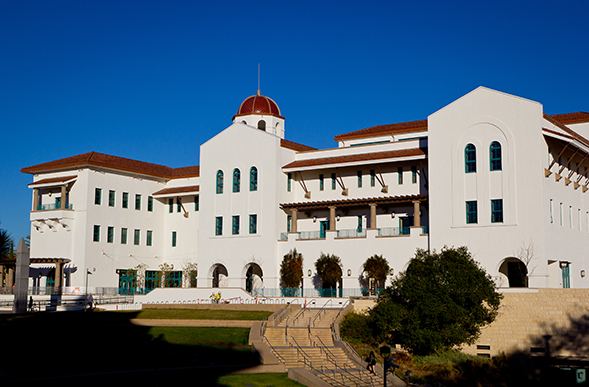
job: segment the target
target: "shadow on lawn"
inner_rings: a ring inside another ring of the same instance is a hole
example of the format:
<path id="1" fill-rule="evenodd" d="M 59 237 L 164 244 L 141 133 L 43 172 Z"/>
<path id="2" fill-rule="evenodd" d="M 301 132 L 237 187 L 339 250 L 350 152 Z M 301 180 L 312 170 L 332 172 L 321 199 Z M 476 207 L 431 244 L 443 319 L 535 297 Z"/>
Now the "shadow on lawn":
<path id="1" fill-rule="evenodd" d="M 38 384 L 43 379 L 59 382 L 65 382 L 69 385 L 91 381 L 93 385 L 117 385 L 137 383 L 153 386 L 189 381 L 191 385 L 214 386 L 218 377 L 234 371 L 260 364 L 258 356 L 247 349 L 238 350 L 216 346 L 171 344 L 158 337 L 152 337 L 149 333 L 150 327 L 132 325 L 130 321 L 138 313 L 96 312 L 60 312 L 56 313 L 39 313 L 32 315 L 0 315 L 0 341 L 3 354 L 0 363 L 0 385 Z"/>

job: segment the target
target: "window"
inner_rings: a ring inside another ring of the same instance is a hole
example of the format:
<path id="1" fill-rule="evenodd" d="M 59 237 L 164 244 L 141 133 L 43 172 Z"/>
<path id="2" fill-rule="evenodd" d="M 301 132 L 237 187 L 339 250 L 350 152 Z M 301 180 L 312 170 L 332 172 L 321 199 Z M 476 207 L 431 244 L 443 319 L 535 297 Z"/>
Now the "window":
<path id="1" fill-rule="evenodd" d="M 177 241 L 177 233 L 176 231 L 172 231 L 172 247 L 176 247 Z"/>
<path id="2" fill-rule="evenodd" d="M 139 229 L 135 229 L 134 232 L 134 245 L 139 245 L 140 243 L 140 231 Z"/>
<path id="3" fill-rule="evenodd" d="M 93 241 L 95 242 L 99 242 L 100 238 L 100 226 L 98 225 L 94 225 L 93 230 Z"/>
<path id="4" fill-rule="evenodd" d="M 149 212 L 153 212 L 153 198 L 152 196 L 148 196 L 148 204 L 147 209 Z"/>
<path id="5" fill-rule="evenodd" d="M 141 208 L 141 196 L 140 194 L 136 194 L 135 197 L 135 210 L 140 210 Z"/>
<path id="6" fill-rule="evenodd" d="M 319 174 L 319 190 L 322 191 L 324 190 L 324 174 Z"/>
<path id="7" fill-rule="evenodd" d="M 169 209 L 169 213 L 173 213 L 173 208 L 174 200 L 173 198 L 169 198 L 168 203 Z"/>
<path id="8" fill-rule="evenodd" d="M 398 167 L 398 184 L 401 185 L 403 184 L 403 167 Z"/>
<path id="9" fill-rule="evenodd" d="M 115 205 L 115 191 L 113 190 L 109 190 L 109 196 L 108 203 L 109 207 L 114 207 Z"/>
<path id="10" fill-rule="evenodd" d="M 412 184 L 416 184 L 417 182 L 417 168 L 416 166 L 412 166 L 411 168 L 412 176 Z"/>
<path id="11" fill-rule="evenodd" d="M 357 232 L 362 232 L 362 215 L 358 215 L 357 218 Z"/>
<path id="12" fill-rule="evenodd" d="M 490 148 L 490 171 L 501 171 L 502 169 L 501 152 L 501 146 L 499 142 L 495 141 L 491 143 Z"/>
<path id="13" fill-rule="evenodd" d="M 266 122 L 264 120 L 260 120 L 258 123 L 258 129 L 265 131 L 266 129 Z"/>
<path id="14" fill-rule="evenodd" d="M 291 180 L 292 182 L 292 175 L 293 174 L 289 173 L 287 175 L 287 191 L 290 192 L 291 192 L 292 185 Z"/>
<path id="15" fill-rule="evenodd" d="M 223 192 L 223 172 L 220 170 L 217 171 L 216 180 L 216 193 L 218 194 L 222 194 Z"/>
<path id="16" fill-rule="evenodd" d="M 236 168 L 233 172 L 233 192 L 236 193 L 240 192 L 240 170 Z"/>
<path id="17" fill-rule="evenodd" d="M 114 239 L 114 227 L 110 226 L 107 229 L 107 243 L 113 243 Z"/>
<path id="18" fill-rule="evenodd" d="M 122 208 L 128 208 L 128 198 L 129 194 L 127 192 L 123 192 L 122 197 Z"/>
<path id="19" fill-rule="evenodd" d="M 216 217 L 215 220 L 215 235 L 220 236 L 222 235 L 222 217 Z"/>
<path id="20" fill-rule="evenodd" d="M 121 231 L 121 244 L 127 244 L 127 228 L 122 228 Z"/>
<path id="21" fill-rule="evenodd" d="M 357 180 L 358 188 L 362 188 L 362 171 L 360 170 L 358 171 L 357 172 Z"/>
<path id="22" fill-rule="evenodd" d="M 373 169 L 371 170 L 370 171 L 370 186 L 373 187 L 375 186 L 375 179 L 376 181 L 375 170 Z"/>
<path id="23" fill-rule="evenodd" d="M 472 173 L 476 172 L 476 149 L 474 145 L 472 144 L 468 144 L 465 148 L 465 172 L 468 173 Z"/>
<path id="24" fill-rule="evenodd" d="M 257 232 L 257 215 L 255 214 L 251 215 L 249 215 L 249 233 L 252 234 L 256 234 Z"/>
<path id="25" fill-rule="evenodd" d="M 334 190 L 336 189 L 336 173 L 331 173 L 331 189 Z"/>
<path id="26" fill-rule="evenodd" d="M 496 200 L 491 200 L 491 222 L 494 223 L 501 223 L 503 222 L 503 218 L 502 199 L 494 199 Z"/>
<path id="27" fill-rule="evenodd" d="M 146 245 L 148 246 L 152 246 L 152 237 L 153 231 L 151 230 L 147 230 L 147 234 Z"/>
<path id="28" fill-rule="evenodd" d="M 256 167 L 251 167 L 250 170 L 250 191 L 257 191 L 258 187 L 258 172 Z"/>
<path id="29" fill-rule="evenodd" d="M 291 215 L 287 215 L 287 232 L 291 232 L 292 218 L 292 216 Z"/>
<path id="30" fill-rule="evenodd" d="M 95 191 L 95 202 L 94 200 L 95 205 L 100 205 L 101 203 L 101 192 L 102 192 L 101 188 L 96 188 Z"/>
<path id="31" fill-rule="evenodd" d="M 466 223 L 469 224 L 477 224 L 478 222 L 477 209 L 477 202 L 475 201 L 467 201 L 466 204 Z"/>
<path id="32" fill-rule="evenodd" d="M 176 202 L 177 208 L 176 212 L 181 212 L 182 208 L 181 200 L 178 196 L 178 198 L 176 198 Z"/>
<path id="33" fill-rule="evenodd" d="M 239 217 L 237 214 L 236 216 L 232 216 L 232 234 L 234 235 L 238 235 L 239 233 Z"/>
<path id="34" fill-rule="evenodd" d="M 195 204 L 195 211 L 199 211 L 199 196 L 195 196 L 194 200 Z"/>

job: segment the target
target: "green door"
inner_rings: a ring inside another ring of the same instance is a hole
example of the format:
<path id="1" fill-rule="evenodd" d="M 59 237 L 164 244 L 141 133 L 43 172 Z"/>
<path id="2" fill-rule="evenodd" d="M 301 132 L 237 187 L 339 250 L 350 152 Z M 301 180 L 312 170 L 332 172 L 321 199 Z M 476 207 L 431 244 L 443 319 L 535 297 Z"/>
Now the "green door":
<path id="1" fill-rule="evenodd" d="M 329 228 L 329 221 L 321 221 L 320 224 L 320 238 L 324 239 L 326 236 L 326 232 Z"/>
<path id="2" fill-rule="evenodd" d="M 565 267 L 563 264 L 561 268 L 562 270 L 562 276 L 563 284 L 563 288 L 570 288 L 570 279 L 569 268 L 568 263 Z"/>
<path id="3" fill-rule="evenodd" d="M 135 270 L 119 270 L 119 294 L 130 295 L 135 294 L 136 284 L 137 275 Z"/>

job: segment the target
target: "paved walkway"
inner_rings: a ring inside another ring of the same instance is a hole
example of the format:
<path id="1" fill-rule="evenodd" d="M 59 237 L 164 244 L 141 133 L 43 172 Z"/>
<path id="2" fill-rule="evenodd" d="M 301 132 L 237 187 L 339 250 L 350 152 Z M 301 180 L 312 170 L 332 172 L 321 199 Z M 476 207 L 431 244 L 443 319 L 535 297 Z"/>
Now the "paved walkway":
<path id="1" fill-rule="evenodd" d="M 135 325 L 148 326 L 168 326 L 191 327 L 238 327 L 251 328 L 255 322 L 259 322 L 256 320 L 216 320 L 194 319 L 131 319 L 130 322 Z"/>

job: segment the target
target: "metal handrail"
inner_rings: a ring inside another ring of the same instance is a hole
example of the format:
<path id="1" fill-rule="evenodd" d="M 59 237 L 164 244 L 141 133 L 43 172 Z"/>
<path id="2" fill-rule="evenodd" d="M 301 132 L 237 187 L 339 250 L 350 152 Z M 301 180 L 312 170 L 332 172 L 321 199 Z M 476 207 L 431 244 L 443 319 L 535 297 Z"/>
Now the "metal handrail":
<path id="1" fill-rule="evenodd" d="M 286 362 L 283 356 L 279 355 L 281 354 L 276 350 L 265 336 L 262 336 L 262 340 L 266 342 L 266 343 L 270 348 L 271 350 L 278 359 L 280 361 L 284 364 L 286 364 Z"/>
<path id="2" fill-rule="evenodd" d="M 314 328 L 315 326 L 315 321 L 319 316 L 320 318 L 321 312 L 326 313 L 326 309 L 325 311 L 327 305 L 332 303 L 332 299 L 331 298 L 326 302 L 325 302 L 323 306 L 321 308 L 316 314 L 313 318 L 312 322 L 313 326 Z M 310 320 L 309 326 L 311 325 L 311 321 Z"/>
<path id="3" fill-rule="evenodd" d="M 299 299 L 294 299 L 293 301 L 288 303 L 282 308 L 281 309 L 270 316 L 269 321 L 271 318 L 272 326 L 276 326 L 276 320 L 278 320 L 278 325 L 283 320 L 280 320 L 282 317 L 292 305 L 299 302 Z"/>
<path id="4" fill-rule="evenodd" d="M 310 305 L 311 303 L 315 305 L 316 301 L 315 299 L 312 299 L 301 308 L 301 312 L 300 310 L 293 318 L 293 325 L 297 323 L 295 322 L 299 320 L 297 319 L 302 316 L 299 315 L 304 315 L 304 314 L 308 307 L 307 306 L 308 303 Z"/>
<path id="5" fill-rule="evenodd" d="M 349 298 L 342 306 L 340 310 L 334 319 L 331 325 L 332 337 L 334 341 L 339 340 L 337 341 L 341 340 L 339 333 L 339 320 L 343 317 L 342 312 L 351 306 Z M 337 327 L 338 329 L 335 328 Z"/>

